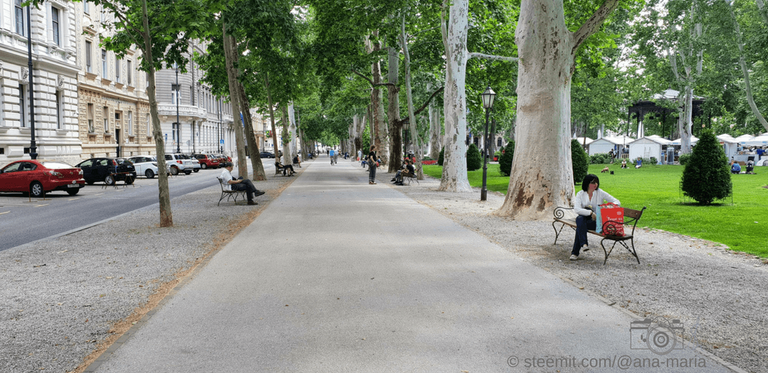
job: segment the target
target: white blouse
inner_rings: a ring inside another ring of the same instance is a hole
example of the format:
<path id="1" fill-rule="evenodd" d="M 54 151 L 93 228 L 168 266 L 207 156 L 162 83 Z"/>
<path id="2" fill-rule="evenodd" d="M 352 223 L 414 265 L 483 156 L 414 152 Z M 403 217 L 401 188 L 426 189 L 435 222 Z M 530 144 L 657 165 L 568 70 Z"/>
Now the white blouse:
<path id="1" fill-rule="evenodd" d="M 583 216 L 589 216 L 593 212 L 597 211 L 597 207 L 601 204 L 608 202 L 611 202 L 620 205 L 620 201 L 601 189 L 597 188 L 593 193 L 592 199 L 590 199 L 587 191 L 580 190 L 572 199 L 572 204 L 576 213 Z M 592 210 L 587 209 L 586 206 L 591 206 Z"/>

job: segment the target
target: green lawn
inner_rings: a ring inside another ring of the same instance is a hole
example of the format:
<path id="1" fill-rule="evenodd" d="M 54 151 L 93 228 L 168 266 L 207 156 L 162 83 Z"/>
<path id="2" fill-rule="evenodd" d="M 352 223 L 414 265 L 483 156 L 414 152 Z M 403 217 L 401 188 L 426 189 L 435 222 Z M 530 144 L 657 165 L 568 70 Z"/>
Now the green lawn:
<path id="1" fill-rule="evenodd" d="M 731 175 L 734 188 L 733 205 L 730 198 L 719 205 L 700 206 L 690 199 L 685 198 L 679 190 L 679 184 L 683 166 L 644 166 L 640 169 L 620 169 L 618 164 L 609 166 L 616 174 L 599 173 L 607 165 L 590 165 L 590 172 L 599 176 L 601 183 L 600 187 L 621 201 L 622 206 L 639 209 L 644 206 L 648 208 L 641 219 L 640 225 L 678 233 L 726 244 L 732 249 L 757 255 L 768 258 L 768 189 L 763 187 L 768 185 L 768 167 L 756 167 L 757 175 Z M 488 166 L 487 189 L 507 193 L 509 178 L 501 175 L 497 163 Z M 468 172 L 470 184 L 474 187 L 480 187 L 482 182 L 482 170 Z M 424 172 L 440 179 L 442 166 L 423 166 Z"/>

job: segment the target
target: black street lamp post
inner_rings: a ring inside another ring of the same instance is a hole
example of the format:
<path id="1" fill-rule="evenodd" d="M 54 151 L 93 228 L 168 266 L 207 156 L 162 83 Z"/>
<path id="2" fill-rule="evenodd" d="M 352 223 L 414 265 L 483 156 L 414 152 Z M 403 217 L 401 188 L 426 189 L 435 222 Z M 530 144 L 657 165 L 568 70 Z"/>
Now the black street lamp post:
<path id="1" fill-rule="evenodd" d="M 493 106 L 493 102 L 495 97 L 495 92 L 489 87 L 481 95 L 486 116 L 485 121 L 483 152 L 483 173 L 481 195 L 481 201 L 487 201 L 487 191 L 486 187 L 487 177 L 488 145 L 488 135 L 489 113 Z"/>
<path id="2" fill-rule="evenodd" d="M 30 12 L 31 5 L 28 5 L 26 10 L 27 16 L 28 52 L 29 98 L 29 112 L 30 116 L 31 132 L 30 157 L 34 160 L 37 159 L 37 149 L 35 137 L 35 117 L 34 106 L 35 108 L 34 99 L 33 72 L 32 51 L 31 19 L 31 10 Z"/>

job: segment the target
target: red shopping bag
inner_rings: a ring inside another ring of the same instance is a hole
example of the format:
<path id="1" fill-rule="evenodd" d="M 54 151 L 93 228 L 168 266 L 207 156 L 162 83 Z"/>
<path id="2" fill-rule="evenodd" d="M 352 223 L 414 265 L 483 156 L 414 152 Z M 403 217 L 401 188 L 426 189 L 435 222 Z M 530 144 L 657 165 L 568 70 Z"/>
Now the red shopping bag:
<path id="1" fill-rule="evenodd" d="M 608 203 L 606 204 L 600 205 L 599 212 L 600 219 L 599 223 L 602 227 L 602 233 L 609 236 L 624 236 L 624 229 L 623 225 L 624 221 L 624 208 L 618 206 L 612 203 Z"/>

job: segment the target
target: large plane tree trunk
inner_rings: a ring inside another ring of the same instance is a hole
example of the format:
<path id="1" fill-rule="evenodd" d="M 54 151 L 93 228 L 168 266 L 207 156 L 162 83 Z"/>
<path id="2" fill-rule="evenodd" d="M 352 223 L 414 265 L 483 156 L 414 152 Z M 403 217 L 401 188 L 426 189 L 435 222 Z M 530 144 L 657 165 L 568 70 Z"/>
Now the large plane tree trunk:
<path id="1" fill-rule="evenodd" d="M 467 176 L 466 151 L 466 96 L 465 89 L 466 65 L 468 58 L 467 42 L 468 26 L 468 0 L 454 0 L 450 6 L 448 25 L 441 21 L 446 58 L 446 76 L 444 94 L 445 132 L 443 144 L 445 148 L 444 155 L 443 171 L 439 190 L 451 192 L 470 192 L 471 188 Z"/>
<path id="2" fill-rule="evenodd" d="M 387 85 L 388 99 L 387 119 L 388 119 L 390 139 L 391 143 L 389 158 L 388 172 L 393 173 L 400 169 L 402 158 L 402 150 L 403 146 L 402 139 L 402 129 L 403 125 L 400 119 L 399 92 L 398 83 L 399 85 L 399 51 L 393 46 L 388 49 L 388 71 L 387 80 L 390 85 Z"/>
<path id="3" fill-rule="evenodd" d="M 618 4 L 618 0 L 607 0 L 578 31 L 572 33 L 566 28 L 562 0 L 523 0 L 516 35 L 519 59 L 516 145 L 508 192 L 499 214 L 522 220 L 550 219 L 553 207 L 569 205 L 574 189 L 570 145 L 570 92 L 575 52 L 579 45 L 597 29 Z"/>
<path id="4" fill-rule="evenodd" d="M 440 120 L 440 112 L 439 108 L 434 101 L 430 101 L 428 109 L 429 129 L 430 136 L 429 149 L 429 157 L 434 160 L 437 160 L 442 146 L 442 124 Z M 431 91 L 432 87 L 429 82 L 426 90 Z"/>
<path id="5" fill-rule="evenodd" d="M 240 115 L 239 94 L 237 86 L 237 71 L 234 66 L 234 56 L 232 56 L 233 47 L 231 44 L 235 39 L 228 37 L 226 30 L 226 23 L 223 26 L 223 35 L 226 69 L 228 78 L 230 98 L 230 105 L 231 103 L 233 117 L 238 161 L 237 162 L 239 176 L 246 178 L 248 174 L 247 169 L 247 163 L 245 151 L 243 123 L 239 119 Z M 244 116 L 250 114 L 246 112 Z"/>

